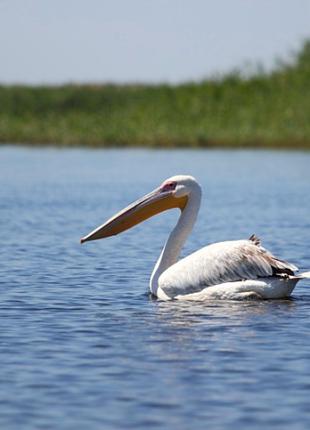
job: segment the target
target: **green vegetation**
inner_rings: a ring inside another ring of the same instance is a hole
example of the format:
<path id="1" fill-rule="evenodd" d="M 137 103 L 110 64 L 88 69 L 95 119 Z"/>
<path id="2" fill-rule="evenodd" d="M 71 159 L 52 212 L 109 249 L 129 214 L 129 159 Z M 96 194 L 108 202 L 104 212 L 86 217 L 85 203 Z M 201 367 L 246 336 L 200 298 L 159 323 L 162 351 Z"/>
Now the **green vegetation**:
<path id="1" fill-rule="evenodd" d="M 247 78 L 236 72 L 219 78 L 206 80 L 198 83 L 186 83 L 178 86 L 164 85 L 69 85 L 54 87 L 0 86 L 0 143 L 12 142 L 38 144 L 111 146 L 135 146 L 168 147 L 176 146 L 229 147 L 251 146 L 262 147 L 297 147 L 310 148 L 310 40 L 297 55 L 292 65 L 283 64 L 271 73 L 257 73 Z"/>

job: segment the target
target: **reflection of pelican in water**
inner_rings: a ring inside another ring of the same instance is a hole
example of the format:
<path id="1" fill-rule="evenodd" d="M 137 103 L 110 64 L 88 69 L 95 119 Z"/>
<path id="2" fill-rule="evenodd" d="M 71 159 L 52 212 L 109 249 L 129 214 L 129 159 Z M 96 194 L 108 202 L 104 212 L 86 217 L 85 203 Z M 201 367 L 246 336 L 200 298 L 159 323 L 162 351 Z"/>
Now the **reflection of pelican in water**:
<path id="1" fill-rule="evenodd" d="M 264 321 L 265 315 L 278 314 L 282 313 L 287 316 L 287 313 L 295 309 L 299 302 L 291 298 L 268 301 L 247 300 L 237 301 L 212 300 L 208 302 L 208 306 L 206 308 L 206 302 L 195 302 L 186 300 L 182 301 L 156 301 L 156 307 L 155 309 L 156 315 L 161 322 L 168 326 L 177 327 L 206 326 L 211 329 L 210 333 L 213 333 L 212 327 L 215 327 L 217 331 L 221 332 L 221 328 L 230 328 L 240 326 L 246 326 L 245 322 L 251 321 L 252 325 Z"/>
<path id="2" fill-rule="evenodd" d="M 165 300 L 173 299 L 202 300 L 209 298 L 219 298 L 236 299 L 252 297 L 259 298 L 280 298 L 289 296 L 300 279 L 305 278 L 310 278 L 310 272 L 297 276 L 293 273 L 298 269 L 292 264 L 277 258 L 262 247 L 258 238 L 254 234 L 247 240 L 228 241 L 212 244 L 201 249 L 181 260 L 177 261 L 183 246 L 194 225 L 199 210 L 201 197 L 201 187 L 192 176 L 175 176 L 163 182 L 161 186 L 118 213 L 102 225 L 81 239 L 81 243 L 115 235 L 126 230 L 156 214 L 169 209 L 178 208 L 182 211 L 177 224 L 171 233 L 154 268 L 150 281 L 151 292 L 156 296 Z"/>

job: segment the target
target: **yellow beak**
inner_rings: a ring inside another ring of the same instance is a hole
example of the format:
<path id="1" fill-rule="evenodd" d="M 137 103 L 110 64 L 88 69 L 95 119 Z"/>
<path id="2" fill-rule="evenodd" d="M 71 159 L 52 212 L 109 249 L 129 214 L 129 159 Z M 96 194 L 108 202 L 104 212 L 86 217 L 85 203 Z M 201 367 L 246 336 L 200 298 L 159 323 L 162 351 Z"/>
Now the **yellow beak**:
<path id="1" fill-rule="evenodd" d="M 118 234 L 163 211 L 174 208 L 184 209 L 187 203 L 187 197 L 176 198 L 173 191 L 163 191 L 159 188 L 158 188 L 130 205 L 115 215 L 106 222 L 91 232 L 80 240 L 81 243 L 93 240 L 104 238 Z"/>

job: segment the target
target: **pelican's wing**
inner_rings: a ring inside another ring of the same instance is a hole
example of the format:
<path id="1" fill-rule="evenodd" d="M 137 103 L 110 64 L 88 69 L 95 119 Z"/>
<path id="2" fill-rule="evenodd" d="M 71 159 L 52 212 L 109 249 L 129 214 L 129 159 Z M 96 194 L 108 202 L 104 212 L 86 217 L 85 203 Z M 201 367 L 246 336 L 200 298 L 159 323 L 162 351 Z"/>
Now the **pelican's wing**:
<path id="1" fill-rule="evenodd" d="M 248 240 L 230 241 L 217 243 L 207 246 L 181 260 L 166 270 L 159 278 L 159 286 L 169 297 L 173 297 L 179 294 L 188 294 L 194 292 L 200 291 L 208 286 L 218 285 L 227 282 L 246 280 L 269 277 L 281 274 L 293 274 L 297 267 L 285 261 L 278 259 L 260 245 L 259 239 L 254 235 Z"/>

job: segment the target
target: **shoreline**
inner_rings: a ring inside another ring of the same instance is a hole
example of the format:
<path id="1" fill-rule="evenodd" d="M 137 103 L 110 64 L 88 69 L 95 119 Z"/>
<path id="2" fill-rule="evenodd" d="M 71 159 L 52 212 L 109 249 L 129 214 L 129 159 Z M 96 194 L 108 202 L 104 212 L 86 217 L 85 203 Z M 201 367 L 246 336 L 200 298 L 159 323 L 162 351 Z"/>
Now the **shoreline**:
<path id="1" fill-rule="evenodd" d="M 177 145 L 173 146 L 139 145 L 93 145 L 73 144 L 67 145 L 49 142 L 44 143 L 20 142 L 0 142 L 0 147 L 17 147 L 33 149 L 70 149 L 79 149 L 102 150 L 146 150 L 155 151 L 159 150 L 162 151 L 195 150 L 199 151 L 204 150 L 213 151 L 211 150 L 230 151 L 302 151 L 306 152 L 310 151 L 310 143 L 298 145 L 292 145 L 288 144 L 284 145 L 220 145 L 201 146 L 197 145 L 193 146 L 187 145 L 180 146 Z"/>
<path id="2" fill-rule="evenodd" d="M 67 147 L 97 147 L 190 148 L 213 148 L 310 149 L 310 41 L 306 41 L 300 52 L 296 54 L 295 63 L 290 65 L 284 64 L 279 68 L 269 73 L 260 72 L 250 77 L 244 77 L 241 72 L 234 72 L 218 78 L 175 85 L 162 84 L 154 85 L 121 85 L 111 84 L 44 86 L 0 85 L 0 142 L 27 142 L 27 145 L 40 146 L 51 145 Z"/>

